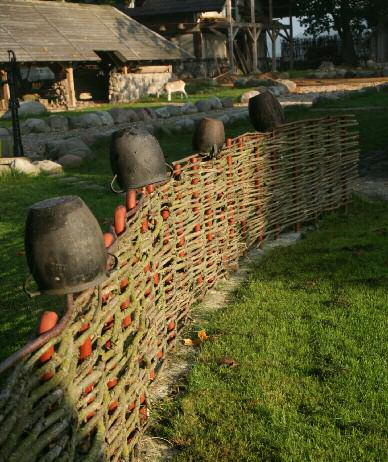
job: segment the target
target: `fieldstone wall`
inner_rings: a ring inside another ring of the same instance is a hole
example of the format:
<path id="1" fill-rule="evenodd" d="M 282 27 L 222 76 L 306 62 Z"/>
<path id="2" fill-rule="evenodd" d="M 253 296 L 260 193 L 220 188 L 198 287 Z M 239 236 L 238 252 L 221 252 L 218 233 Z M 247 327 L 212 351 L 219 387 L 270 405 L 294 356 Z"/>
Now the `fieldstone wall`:
<path id="1" fill-rule="evenodd" d="M 111 73 L 109 88 L 109 101 L 113 103 L 120 103 L 138 99 L 148 94 L 148 90 L 151 85 L 158 90 L 162 90 L 163 86 L 172 78 L 172 72 L 163 72 L 161 73 L 130 73 L 126 74 L 120 73 Z"/>

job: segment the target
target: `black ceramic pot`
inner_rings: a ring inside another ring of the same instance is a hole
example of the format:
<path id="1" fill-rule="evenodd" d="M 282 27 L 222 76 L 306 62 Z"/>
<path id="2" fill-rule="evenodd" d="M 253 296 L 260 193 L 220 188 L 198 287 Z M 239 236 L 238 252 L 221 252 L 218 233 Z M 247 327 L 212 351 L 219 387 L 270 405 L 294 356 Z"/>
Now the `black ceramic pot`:
<path id="1" fill-rule="evenodd" d="M 213 155 L 217 154 L 220 148 L 224 145 L 225 141 L 225 131 L 223 122 L 217 119 L 203 118 L 199 123 L 196 128 L 193 138 L 193 147 L 201 153 L 208 155 Z"/>
<path id="2" fill-rule="evenodd" d="M 25 246 L 26 256 L 29 268 L 41 294 L 58 295 L 78 292 L 97 285 L 106 279 L 107 255 L 104 244 L 102 231 L 96 219 L 84 202 L 78 196 L 64 196 L 41 201 L 31 206 L 28 212 L 25 230 Z"/>
<path id="3" fill-rule="evenodd" d="M 111 138 L 110 153 L 111 166 L 113 173 L 116 177 L 118 184 L 123 191 L 140 188 L 152 184 L 162 183 L 168 180 L 165 158 L 157 139 L 144 129 L 128 128 L 113 133 Z"/>

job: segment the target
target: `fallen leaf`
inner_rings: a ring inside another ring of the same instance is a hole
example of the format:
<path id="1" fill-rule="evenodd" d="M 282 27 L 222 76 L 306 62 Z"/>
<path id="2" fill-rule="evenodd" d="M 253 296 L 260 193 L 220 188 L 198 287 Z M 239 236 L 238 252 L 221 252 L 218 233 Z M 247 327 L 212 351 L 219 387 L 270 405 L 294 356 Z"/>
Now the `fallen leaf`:
<path id="1" fill-rule="evenodd" d="M 208 340 L 209 338 L 209 336 L 207 335 L 205 330 L 203 329 L 198 332 L 198 338 L 202 341 Z"/>
<path id="2" fill-rule="evenodd" d="M 184 339 L 183 338 L 184 345 L 189 346 L 193 346 L 193 342 L 192 339 L 188 338 Z"/>
<path id="3" fill-rule="evenodd" d="M 234 367 L 238 366 L 238 365 L 237 361 L 230 357 L 222 357 L 218 362 L 219 365 L 225 365 L 229 367 Z"/>
<path id="4" fill-rule="evenodd" d="M 25 251 L 20 251 L 22 250 L 16 252 L 16 256 L 24 256 L 25 255 Z"/>

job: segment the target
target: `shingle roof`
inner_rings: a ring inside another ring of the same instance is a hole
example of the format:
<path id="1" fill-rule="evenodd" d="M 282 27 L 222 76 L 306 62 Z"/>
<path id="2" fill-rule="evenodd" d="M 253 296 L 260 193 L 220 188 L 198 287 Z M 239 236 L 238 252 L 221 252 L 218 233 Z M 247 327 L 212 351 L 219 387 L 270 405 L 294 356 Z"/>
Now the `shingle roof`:
<path id="1" fill-rule="evenodd" d="M 142 7 L 126 9 L 127 13 L 135 17 L 149 15 L 154 15 L 174 13 L 194 13 L 212 11 L 220 11 L 223 9 L 226 0 L 146 0 Z"/>
<path id="2" fill-rule="evenodd" d="M 0 0 L 0 62 L 8 61 L 7 49 L 14 49 L 19 62 L 40 62 L 55 61 L 59 62 L 96 61 L 101 60 L 96 52 L 103 51 L 114 52 L 125 61 L 167 61 L 192 58 L 192 56 L 167 40 L 129 17 L 114 7 L 105 5 L 80 4 L 49 1 L 27 0 Z"/>

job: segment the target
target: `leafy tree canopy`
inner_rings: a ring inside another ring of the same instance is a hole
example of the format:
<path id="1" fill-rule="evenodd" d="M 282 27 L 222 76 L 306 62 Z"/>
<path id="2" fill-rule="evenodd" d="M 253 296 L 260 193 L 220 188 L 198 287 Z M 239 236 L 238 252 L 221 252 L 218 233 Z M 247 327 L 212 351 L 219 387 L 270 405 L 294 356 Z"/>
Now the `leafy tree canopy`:
<path id="1" fill-rule="evenodd" d="M 354 47 L 354 37 L 370 26 L 376 26 L 381 19 L 386 13 L 388 16 L 388 4 L 387 0 L 297 0 L 298 11 L 301 18 L 301 23 L 307 28 L 307 32 L 313 35 L 317 35 L 328 32 L 332 29 L 336 31 L 342 40 L 342 51 L 344 63 L 352 65 L 357 63 L 357 58 Z"/>

